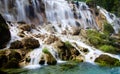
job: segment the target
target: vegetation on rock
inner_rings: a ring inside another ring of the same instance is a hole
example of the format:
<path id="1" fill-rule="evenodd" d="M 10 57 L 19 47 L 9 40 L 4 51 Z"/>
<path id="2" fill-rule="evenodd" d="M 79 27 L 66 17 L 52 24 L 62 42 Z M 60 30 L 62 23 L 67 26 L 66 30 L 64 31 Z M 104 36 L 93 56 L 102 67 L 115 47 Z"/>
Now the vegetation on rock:
<path id="1" fill-rule="evenodd" d="M 120 66 L 120 60 L 117 59 L 109 56 L 107 55 L 101 54 L 103 55 L 100 55 L 97 59 L 96 57 L 95 62 L 102 66 Z"/>
<path id="2" fill-rule="evenodd" d="M 115 44 L 117 40 L 111 37 L 108 33 L 108 32 L 107 30 L 107 34 L 103 32 L 99 32 L 95 30 L 87 30 L 87 39 L 89 40 L 90 44 L 91 44 L 97 48 L 98 48 L 103 51 L 105 52 L 112 53 L 120 53 L 118 51 L 119 47 L 116 47 L 116 44 Z M 111 31 L 111 30 L 110 29 L 110 31 Z"/>

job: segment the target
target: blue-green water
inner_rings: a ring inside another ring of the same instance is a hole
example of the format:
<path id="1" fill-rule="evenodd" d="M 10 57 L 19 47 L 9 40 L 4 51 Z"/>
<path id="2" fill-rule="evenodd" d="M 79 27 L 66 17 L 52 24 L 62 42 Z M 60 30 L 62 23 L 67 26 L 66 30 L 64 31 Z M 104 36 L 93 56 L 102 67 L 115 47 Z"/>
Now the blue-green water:
<path id="1" fill-rule="evenodd" d="M 65 64 L 61 64 L 53 66 L 48 66 L 37 69 L 29 70 L 22 69 L 18 69 L 14 70 L 15 69 L 11 70 L 6 71 L 11 74 L 120 74 L 120 67 L 110 67 L 112 68 L 108 67 L 102 67 L 94 65 L 87 63 L 76 64 L 74 63 L 69 63 Z"/>

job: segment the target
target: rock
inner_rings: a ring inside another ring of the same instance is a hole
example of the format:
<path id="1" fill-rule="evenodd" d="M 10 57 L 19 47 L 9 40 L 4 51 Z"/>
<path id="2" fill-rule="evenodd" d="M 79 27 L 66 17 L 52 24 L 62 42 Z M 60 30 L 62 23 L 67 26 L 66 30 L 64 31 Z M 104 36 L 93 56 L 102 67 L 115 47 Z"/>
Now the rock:
<path id="1" fill-rule="evenodd" d="M 2 16 L 1 14 L 0 16 L 0 49 L 5 48 L 7 43 L 7 41 L 8 43 L 11 38 L 11 35 L 7 24 L 6 23 L 6 22 Z"/>
<path id="2" fill-rule="evenodd" d="M 99 65 L 106 66 L 120 66 L 120 61 L 117 59 L 104 54 L 100 55 L 97 59 L 96 57 L 95 62 L 99 64 Z"/>
<path id="3" fill-rule="evenodd" d="M 43 59 L 41 59 L 39 63 L 40 65 L 44 65 L 45 64 L 45 60 Z"/>
<path id="4" fill-rule="evenodd" d="M 23 45 L 21 41 L 17 40 L 17 41 L 12 42 L 10 46 L 10 49 L 18 49 L 23 48 Z"/>
<path id="5" fill-rule="evenodd" d="M 55 43 L 53 42 L 60 40 L 54 35 L 49 35 L 48 38 L 45 39 L 45 43 L 48 44 Z"/>
<path id="6" fill-rule="evenodd" d="M 30 56 L 26 57 L 25 61 L 29 63 L 31 60 Z"/>
<path id="7" fill-rule="evenodd" d="M 45 54 L 46 61 L 48 65 L 55 65 L 57 62 L 55 58 L 50 54 Z"/>
<path id="8" fill-rule="evenodd" d="M 16 52 L 18 51 L 7 49 L 3 50 L 1 50 L 0 53 L 0 68 L 4 68 L 2 69 L 6 68 L 4 69 L 9 68 L 19 68 L 19 63 L 22 59 L 21 55 L 19 54 L 21 53 Z"/>
<path id="9" fill-rule="evenodd" d="M 8 61 L 8 57 L 4 54 L 0 54 L 0 68 L 4 66 Z"/>
<path id="10" fill-rule="evenodd" d="M 4 67 L 5 68 L 9 68 L 7 69 L 14 68 L 19 68 L 19 62 L 16 58 L 12 58 L 12 59 L 8 61 Z"/>
<path id="11" fill-rule="evenodd" d="M 28 38 L 24 38 L 22 41 L 23 45 L 25 48 L 26 49 L 31 49 L 38 48 L 40 46 L 39 41 L 33 38 L 27 37 Z"/>
<path id="12" fill-rule="evenodd" d="M 8 74 L 8 73 L 1 70 L 0 69 L 0 74 Z"/>
<path id="13" fill-rule="evenodd" d="M 20 53 L 16 52 L 18 51 L 12 50 L 11 49 L 11 53 L 7 56 L 9 56 L 9 60 L 11 60 L 13 58 L 17 59 L 19 62 L 21 60 L 21 56 Z"/>
<path id="14" fill-rule="evenodd" d="M 57 42 L 55 45 L 56 50 L 57 48 L 58 55 L 60 59 L 66 61 L 71 60 L 76 61 L 74 60 L 78 60 L 78 58 L 76 57 L 80 56 L 80 55 L 79 51 L 72 46 L 69 41 L 63 42 L 59 41 L 61 42 Z M 80 61 L 81 60 L 83 59 L 80 59 L 84 56 L 82 56 L 79 58 L 79 63 Z"/>
<path id="15" fill-rule="evenodd" d="M 23 24 L 18 27 L 18 28 L 24 31 L 30 31 L 31 30 L 31 26 L 27 24 Z"/>
<path id="16" fill-rule="evenodd" d="M 47 62 L 48 65 L 54 65 L 58 62 L 56 60 L 50 52 L 48 48 L 45 48 L 41 51 L 44 53 L 41 58 L 39 63 L 42 64 L 46 62 Z"/>
<path id="17" fill-rule="evenodd" d="M 80 28 L 78 27 L 73 27 L 72 26 L 71 31 L 70 33 L 73 35 L 79 35 L 80 32 Z"/>

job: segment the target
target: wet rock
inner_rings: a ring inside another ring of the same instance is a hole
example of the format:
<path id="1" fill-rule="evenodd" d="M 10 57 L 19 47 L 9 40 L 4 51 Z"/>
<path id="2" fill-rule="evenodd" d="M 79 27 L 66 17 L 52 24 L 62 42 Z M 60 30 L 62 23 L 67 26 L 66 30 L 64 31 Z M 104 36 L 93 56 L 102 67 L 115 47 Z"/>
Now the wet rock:
<path id="1" fill-rule="evenodd" d="M 20 53 L 16 52 L 18 51 L 12 50 L 11 49 L 11 53 L 7 56 L 9 56 L 9 60 L 11 60 L 13 58 L 17 59 L 19 62 L 21 60 L 21 56 Z"/>
<path id="2" fill-rule="evenodd" d="M 0 53 L 0 68 L 6 68 L 4 69 L 9 68 L 19 68 L 19 63 L 22 59 L 20 53 L 16 52 L 18 51 L 7 49 L 3 50 L 1 50 Z"/>
<path id="3" fill-rule="evenodd" d="M 86 48 L 84 48 L 81 50 L 85 53 L 88 53 L 90 51 Z"/>
<path id="4" fill-rule="evenodd" d="M 23 24 L 19 26 L 19 30 L 20 29 L 24 31 L 30 31 L 31 30 L 31 26 L 27 24 Z"/>
<path id="5" fill-rule="evenodd" d="M 23 48 L 23 45 L 21 41 L 17 40 L 17 41 L 12 42 L 10 46 L 10 49 L 18 49 Z"/>
<path id="6" fill-rule="evenodd" d="M 44 65 L 45 64 L 45 60 L 43 59 L 41 59 L 39 63 L 40 65 Z"/>
<path id="7" fill-rule="evenodd" d="M 80 54 L 78 50 L 73 47 L 69 41 L 63 42 L 60 41 L 56 43 L 55 46 L 57 50 L 58 54 L 58 55 L 60 58 L 61 59 L 65 61 L 70 60 L 74 60 L 72 61 L 78 60 L 78 58 L 76 57 L 80 56 Z M 81 56 L 81 58 L 79 58 L 79 63 L 80 61 L 80 60 L 84 60 L 82 59 L 80 59 L 84 56 Z"/>
<path id="8" fill-rule="evenodd" d="M 4 54 L 0 54 L 0 68 L 4 66 L 8 61 L 8 57 Z"/>
<path id="9" fill-rule="evenodd" d="M 103 54 L 101 55 L 97 58 L 96 57 L 95 62 L 99 64 L 99 65 L 106 66 L 120 66 L 120 61 L 117 59 L 107 55 Z"/>
<path id="10" fill-rule="evenodd" d="M 45 39 L 45 43 L 48 44 L 55 43 L 53 42 L 60 40 L 54 35 L 49 35 L 48 38 Z"/>
<path id="11" fill-rule="evenodd" d="M 78 27 L 73 27 L 72 26 L 71 31 L 70 33 L 73 35 L 79 35 L 80 32 L 80 28 Z"/>
<path id="12" fill-rule="evenodd" d="M 38 48 L 40 46 L 39 41 L 33 38 L 27 37 L 28 38 L 24 38 L 22 41 L 23 45 L 25 48 L 26 49 L 31 49 Z"/>
<path id="13" fill-rule="evenodd" d="M 4 67 L 5 68 L 19 68 L 19 62 L 16 58 L 12 58 L 12 59 L 8 61 Z"/>
<path id="14" fill-rule="evenodd" d="M 18 36 L 23 37 L 25 37 L 26 36 L 24 32 L 25 31 L 20 31 L 18 34 Z"/>
<path id="15" fill-rule="evenodd" d="M 50 54 L 45 54 L 45 57 L 48 65 L 55 65 L 57 62 L 55 58 Z"/>
<path id="16" fill-rule="evenodd" d="M 29 63 L 31 60 L 30 56 L 26 57 L 25 61 Z"/>
<path id="17" fill-rule="evenodd" d="M 39 63 L 43 64 L 45 60 L 46 63 L 47 62 L 48 65 L 54 65 L 58 62 L 56 60 L 51 53 L 50 53 L 48 48 L 45 48 L 41 51 L 44 53 L 42 57 L 41 58 L 41 59 Z"/>
<path id="18" fill-rule="evenodd" d="M 6 22 L 0 13 L 0 49 L 5 48 L 7 43 L 11 38 L 10 32 L 7 24 L 6 23 Z"/>

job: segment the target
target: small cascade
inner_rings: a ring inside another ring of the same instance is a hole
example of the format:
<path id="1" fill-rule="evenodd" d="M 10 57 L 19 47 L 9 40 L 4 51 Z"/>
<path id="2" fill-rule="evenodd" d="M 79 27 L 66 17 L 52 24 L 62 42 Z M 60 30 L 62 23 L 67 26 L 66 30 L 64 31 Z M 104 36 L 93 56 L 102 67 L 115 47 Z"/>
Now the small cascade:
<path id="1" fill-rule="evenodd" d="M 73 5 L 73 10 L 75 18 L 76 18 L 81 25 L 80 24 L 81 28 L 87 29 L 85 28 L 91 28 L 98 29 L 97 25 L 94 18 L 95 18 L 95 14 L 94 16 L 90 11 L 90 8 L 85 4 L 87 3 L 81 2 L 75 2 Z"/>
<path id="2" fill-rule="evenodd" d="M 16 41 L 16 40 L 20 40 L 21 39 L 18 35 L 19 32 L 18 25 L 17 23 L 7 23 L 10 29 L 11 37 L 11 39 L 9 43 L 8 43 L 6 48 L 9 48 L 10 47 L 10 43 Z"/>
<path id="3" fill-rule="evenodd" d="M 106 17 L 108 23 L 112 24 L 112 25 L 114 29 L 116 34 L 118 34 L 120 30 L 120 18 L 118 18 L 113 14 L 108 12 L 104 9 L 98 6 L 98 8 L 102 14 Z"/>

